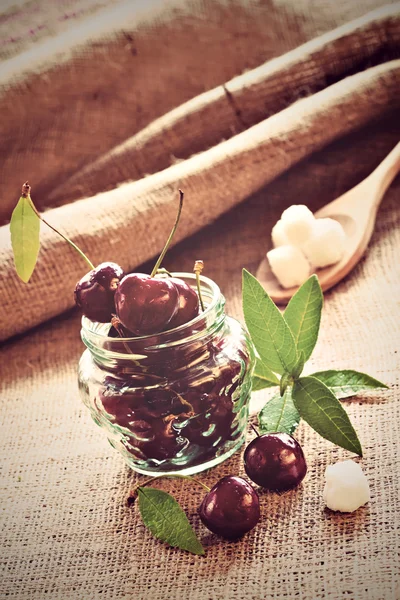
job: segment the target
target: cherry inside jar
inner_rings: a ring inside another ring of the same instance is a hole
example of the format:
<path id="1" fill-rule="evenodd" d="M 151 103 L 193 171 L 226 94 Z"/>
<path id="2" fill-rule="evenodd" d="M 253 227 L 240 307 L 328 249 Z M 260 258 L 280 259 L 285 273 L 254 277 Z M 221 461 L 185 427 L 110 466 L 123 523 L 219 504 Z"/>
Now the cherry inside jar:
<path id="1" fill-rule="evenodd" d="M 233 454 L 243 443 L 248 414 L 251 386 L 251 377 L 254 366 L 254 349 L 247 333 L 239 322 L 225 314 L 225 300 L 218 287 L 211 279 L 201 276 L 201 291 L 206 310 L 190 322 L 174 329 L 153 335 L 121 339 L 108 324 L 95 323 L 83 316 L 81 335 L 87 348 L 81 358 L 79 366 L 79 384 L 82 398 L 96 423 L 106 430 L 111 445 L 119 451 L 131 468 L 143 474 L 154 475 L 169 473 L 193 474 L 218 464 Z M 178 277 L 196 289 L 195 275 L 175 272 L 174 277 Z"/>

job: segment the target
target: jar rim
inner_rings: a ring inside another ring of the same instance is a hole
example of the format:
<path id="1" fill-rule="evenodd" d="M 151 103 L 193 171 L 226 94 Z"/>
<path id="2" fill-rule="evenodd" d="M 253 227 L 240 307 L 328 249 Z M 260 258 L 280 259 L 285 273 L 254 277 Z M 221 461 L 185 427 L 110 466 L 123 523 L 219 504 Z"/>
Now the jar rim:
<path id="1" fill-rule="evenodd" d="M 159 338 L 168 337 L 172 332 L 182 333 L 188 326 L 192 327 L 208 316 L 215 308 L 221 296 L 221 292 L 219 287 L 214 281 L 207 277 L 200 275 L 200 282 L 210 289 L 208 291 L 211 296 L 211 301 L 206 307 L 204 311 L 199 313 L 194 319 L 173 329 L 169 330 L 142 336 L 124 337 L 115 338 L 104 334 L 98 329 L 105 324 L 95 322 L 83 315 L 81 320 L 82 330 L 88 333 L 95 339 L 100 339 L 104 342 L 127 342 L 131 341 L 138 342 L 145 341 L 155 336 Z M 194 273 L 182 272 L 171 272 L 172 277 L 188 279 L 196 283 L 196 276 Z"/>

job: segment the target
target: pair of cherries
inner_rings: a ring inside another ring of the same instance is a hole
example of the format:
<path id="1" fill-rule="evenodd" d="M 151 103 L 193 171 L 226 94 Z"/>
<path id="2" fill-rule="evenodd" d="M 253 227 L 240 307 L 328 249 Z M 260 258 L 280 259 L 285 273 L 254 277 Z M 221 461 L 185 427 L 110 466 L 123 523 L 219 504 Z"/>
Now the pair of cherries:
<path id="1" fill-rule="evenodd" d="M 190 321 L 199 314 L 199 298 L 195 291 L 181 279 L 172 277 L 158 277 L 159 268 L 173 237 L 178 225 L 183 205 L 183 192 L 179 189 L 180 199 L 176 220 L 166 243 L 150 275 L 139 273 L 124 275 L 123 269 L 115 263 L 111 262 L 102 263 L 85 275 L 76 285 L 74 294 L 76 303 L 82 310 L 83 314 L 91 320 L 105 323 L 110 321 L 115 314 L 126 335 L 144 336 L 158 333 L 167 329 L 173 329 Z"/>
<path id="2" fill-rule="evenodd" d="M 120 322 L 127 331 L 137 336 L 154 334 L 167 329 L 173 329 L 188 322 L 198 315 L 199 309 L 199 300 L 196 292 L 183 280 L 173 277 L 160 277 L 139 273 L 125 275 L 121 267 L 115 263 L 109 262 L 100 265 L 85 275 L 77 284 L 75 290 L 75 302 L 81 308 L 84 315 L 93 321 L 104 322 L 110 322 L 113 315 L 117 316 Z"/>
<path id="3" fill-rule="evenodd" d="M 258 435 L 247 447 L 244 454 L 244 467 L 249 478 L 255 483 L 265 489 L 276 492 L 285 492 L 298 486 L 306 475 L 307 467 L 304 455 L 301 446 L 291 435 L 284 433 L 269 433 L 262 435 Z M 249 482 L 238 476 L 229 475 L 222 478 L 207 492 L 198 509 L 198 513 L 202 522 L 210 531 L 230 540 L 236 540 L 255 527 L 260 519 L 260 504 L 258 494 Z M 204 484 L 187 475 L 189 480 L 206 487 Z M 129 504 L 136 499 L 135 492 L 128 500 Z M 148 479 L 140 488 L 151 483 L 153 479 Z"/>
<path id="4" fill-rule="evenodd" d="M 247 475 L 255 483 L 265 489 L 277 492 L 285 492 L 298 486 L 306 475 L 307 467 L 303 451 L 300 445 L 291 435 L 284 433 L 269 433 L 256 437 L 247 447 L 244 453 L 244 467 Z M 260 519 L 260 511 L 259 496 L 253 487 L 243 478 L 236 476 L 226 476 L 217 482 L 204 498 L 199 508 L 199 515 L 204 525 L 211 531 L 228 539 L 237 539 L 255 527 Z"/>

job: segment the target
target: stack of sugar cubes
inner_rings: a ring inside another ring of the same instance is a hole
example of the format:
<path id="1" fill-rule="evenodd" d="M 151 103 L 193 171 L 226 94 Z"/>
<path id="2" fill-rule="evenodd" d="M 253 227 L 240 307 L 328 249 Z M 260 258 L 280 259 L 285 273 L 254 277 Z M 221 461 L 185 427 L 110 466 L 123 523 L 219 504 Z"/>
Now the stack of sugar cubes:
<path id="1" fill-rule="evenodd" d="M 311 211 L 304 205 L 292 205 L 282 213 L 280 220 L 276 223 L 272 230 L 272 240 L 274 248 L 266 254 L 272 271 L 282 287 L 287 288 L 301 285 L 315 269 L 325 267 L 340 261 L 345 251 L 346 235 L 340 223 L 334 219 L 328 218 L 316 219 Z"/>

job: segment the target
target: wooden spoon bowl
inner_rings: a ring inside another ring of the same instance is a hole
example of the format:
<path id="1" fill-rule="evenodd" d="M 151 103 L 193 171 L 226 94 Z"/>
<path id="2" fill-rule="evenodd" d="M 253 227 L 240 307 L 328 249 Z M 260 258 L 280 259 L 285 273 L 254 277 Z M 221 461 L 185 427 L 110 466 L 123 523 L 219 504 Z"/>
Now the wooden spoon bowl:
<path id="1" fill-rule="evenodd" d="M 342 225 L 346 235 L 346 248 L 342 259 L 333 265 L 316 271 L 322 290 L 326 291 L 335 285 L 352 270 L 362 257 L 367 247 L 373 232 L 377 211 L 387 189 L 400 169 L 400 142 L 374 171 L 362 182 L 338 198 L 323 207 L 315 213 L 315 218 L 332 218 L 336 220 Z M 299 287 L 287 288 L 282 288 L 271 270 L 266 256 L 259 265 L 256 276 L 259 281 L 275 303 L 283 305 L 287 303 Z"/>

